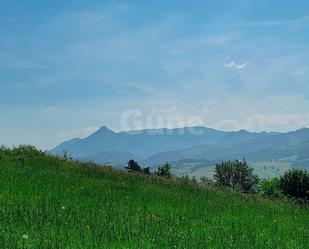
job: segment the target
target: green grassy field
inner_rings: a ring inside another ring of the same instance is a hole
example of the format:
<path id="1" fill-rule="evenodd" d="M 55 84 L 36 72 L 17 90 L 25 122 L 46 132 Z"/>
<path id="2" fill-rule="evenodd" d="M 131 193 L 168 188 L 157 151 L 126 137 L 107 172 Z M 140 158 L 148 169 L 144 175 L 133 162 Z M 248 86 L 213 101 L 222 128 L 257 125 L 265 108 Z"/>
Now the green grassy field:
<path id="1" fill-rule="evenodd" d="M 64 160 L 32 151 L 24 152 L 20 151 L 1 151 L 0 159 L 0 248 L 8 249 L 15 248 L 68 248 L 72 249 L 79 248 L 140 248 L 250 248 L 309 248 L 309 210 L 295 206 L 273 202 L 256 197 L 241 195 L 209 187 L 199 188 L 173 180 L 166 180 L 155 177 L 125 173 L 105 167 L 101 167 Z"/>

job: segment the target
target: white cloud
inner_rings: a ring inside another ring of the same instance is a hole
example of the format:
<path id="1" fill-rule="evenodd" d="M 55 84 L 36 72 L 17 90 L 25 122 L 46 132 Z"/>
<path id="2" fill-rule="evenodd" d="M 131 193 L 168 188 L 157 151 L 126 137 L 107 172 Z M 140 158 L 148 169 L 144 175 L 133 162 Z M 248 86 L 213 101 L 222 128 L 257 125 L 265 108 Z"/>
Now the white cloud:
<path id="1" fill-rule="evenodd" d="M 240 70 L 245 68 L 248 64 L 249 63 L 236 63 L 235 61 L 231 61 L 231 62 L 224 64 L 224 67 L 229 68 L 233 68 L 240 69 Z"/>

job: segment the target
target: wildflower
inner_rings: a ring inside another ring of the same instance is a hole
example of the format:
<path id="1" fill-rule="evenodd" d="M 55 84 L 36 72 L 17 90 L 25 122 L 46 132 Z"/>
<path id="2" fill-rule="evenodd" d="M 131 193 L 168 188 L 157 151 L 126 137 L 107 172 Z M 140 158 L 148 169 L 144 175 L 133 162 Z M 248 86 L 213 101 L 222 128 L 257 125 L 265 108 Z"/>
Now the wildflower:
<path id="1" fill-rule="evenodd" d="M 62 206 L 62 210 L 65 210 L 65 206 Z"/>
<path id="2" fill-rule="evenodd" d="M 26 234 L 23 234 L 22 238 L 23 236 L 23 239 L 28 239 L 30 237 Z"/>

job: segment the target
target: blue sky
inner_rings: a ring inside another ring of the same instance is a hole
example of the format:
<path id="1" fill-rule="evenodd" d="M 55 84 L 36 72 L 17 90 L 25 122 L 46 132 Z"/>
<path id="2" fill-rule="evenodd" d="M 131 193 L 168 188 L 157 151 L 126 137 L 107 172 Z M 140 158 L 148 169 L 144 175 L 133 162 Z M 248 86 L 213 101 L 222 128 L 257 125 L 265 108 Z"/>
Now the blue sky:
<path id="1" fill-rule="evenodd" d="M 1 0 L 0 5 L 0 144 L 8 145 L 25 143 L 48 149 L 65 140 L 75 137 L 84 137 L 104 125 L 116 130 L 147 127 L 175 127 L 185 125 L 202 125 L 227 130 L 247 129 L 253 131 L 271 130 L 286 131 L 309 126 L 309 1 L 246 0 L 240 1 L 180 1 L 142 1 L 62 0 L 28 1 Z M 123 116 L 134 113 L 129 125 L 123 126 Z"/>

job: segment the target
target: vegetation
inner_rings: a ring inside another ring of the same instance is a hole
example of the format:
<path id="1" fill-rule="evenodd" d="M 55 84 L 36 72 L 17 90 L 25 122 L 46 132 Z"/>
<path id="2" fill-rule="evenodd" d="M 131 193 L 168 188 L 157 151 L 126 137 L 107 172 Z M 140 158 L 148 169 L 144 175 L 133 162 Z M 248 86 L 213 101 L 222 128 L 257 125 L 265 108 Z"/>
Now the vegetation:
<path id="1" fill-rule="evenodd" d="M 67 157 L 54 157 L 26 145 L 15 149 L 0 148 L 0 248 L 10 249 L 25 248 L 29 249 L 44 248 L 81 248 L 85 249 L 108 248 L 144 248 L 264 248 L 308 248 L 309 234 L 309 210 L 294 205 L 266 200 L 256 195 L 244 195 L 207 185 L 199 187 L 188 180 L 189 184 L 177 179 L 167 179 L 160 177 L 115 170 L 109 167 L 99 167 L 95 164 L 76 162 Z"/>
<path id="2" fill-rule="evenodd" d="M 284 174 L 285 175 L 280 178 L 280 187 L 282 190 L 284 194 L 297 200 L 304 202 L 309 202 L 309 174 L 307 171 L 294 169 L 295 170 L 291 170 Z"/>
<path id="3" fill-rule="evenodd" d="M 201 177 L 200 178 L 200 183 L 206 185 L 214 185 L 214 184 L 213 180 L 207 177 L 203 176 Z"/>
<path id="4" fill-rule="evenodd" d="M 146 174 L 150 175 L 150 169 L 149 167 L 143 168 L 135 161 L 133 160 L 129 160 L 128 165 L 124 168 L 126 169 L 130 172 L 137 172 Z"/>
<path id="5" fill-rule="evenodd" d="M 282 199 L 282 201 L 285 197 L 283 192 L 280 186 L 280 178 L 276 177 L 276 178 L 262 180 L 260 185 L 261 187 L 261 194 L 271 199 Z"/>
<path id="6" fill-rule="evenodd" d="M 129 166 L 125 167 L 128 171 L 138 172 L 142 172 L 142 168 L 141 167 L 137 162 L 133 160 L 129 160 L 128 165 Z"/>
<path id="7" fill-rule="evenodd" d="M 147 167 L 143 169 L 143 173 L 146 174 L 150 175 L 151 174 L 150 169 L 150 167 Z"/>
<path id="8" fill-rule="evenodd" d="M 171 169 L 171 165 L 168 163 L 166 163 L 158 167 L 158 170 L 154 173 L 158 176 L 170 179 L 171 177 L 172 179 Z"/>
<path id="9" fill-rule="evenodd" d="M 217 185 L 225 187 L 230 187 L 234 189 L 239 190 L 243 192 L 252 193 L 257 192 L 258 182 L 259 184 L 259 178 L 253 174 L 253 168 L 249 167 L 249 166 L 245 160 L 241 161 L 236 160 L 234 161 L 230 161 L 216 165 L 214 178 Z"/>
<path id="10" fill-rule="evenodd" d="M 215 168 L 214 181 L 204 176 L 200 177 L 199 182 L 194 175 L 191 179 L 188 175 L 175 178 L 183 183 L 191 185 L 204 185 L 211 186 L 215 185 L 220 187 L 229 188 L 246 193 L 254 194 L 258 193 L 262 196 L 275 200 L 275 199 L 284 201 L 288 201 L 288 198 L 305 204 L 308 203 L 309 197 L 309 173 L 305 170 L 298 170 L 296 169 L 290 170 L 281 177 L 277 177 L 260 181 L 259 177 L 253 174 L 253 168 L 251 168 L 245 160 L 242 161 L 237 160 L 233 161 L 223 162 L 221 164 L 217 164 Z M 168 162 L 158 167 L 158 170 L 154 172 L 154 175 L 165 178 L 170 179 L 173 177 L 171 171 L 172 165 Z M 135 160 L 130 160 L 125 168 L 132 172 L 142 173 L 151 175 L 150 168 L 142 168 Z M 67 159 L 66 155 L 63 156 Z"/>

